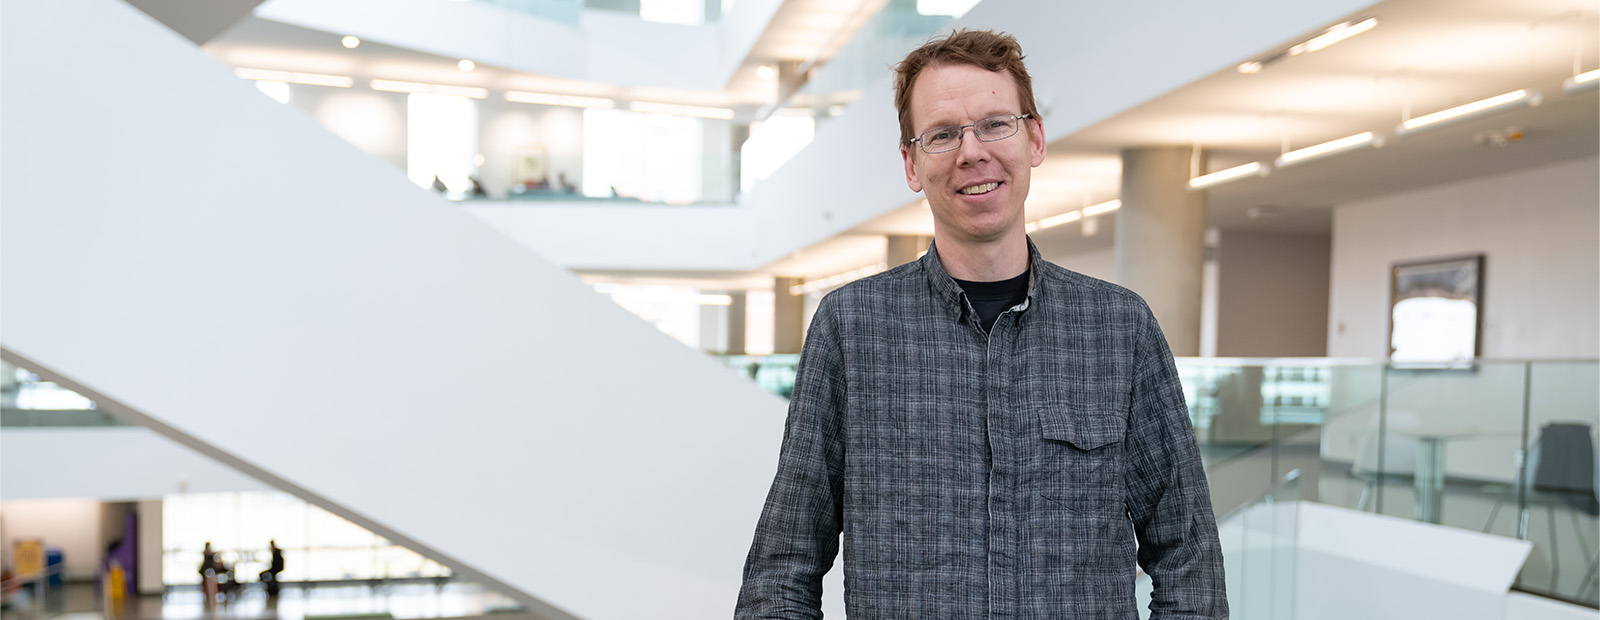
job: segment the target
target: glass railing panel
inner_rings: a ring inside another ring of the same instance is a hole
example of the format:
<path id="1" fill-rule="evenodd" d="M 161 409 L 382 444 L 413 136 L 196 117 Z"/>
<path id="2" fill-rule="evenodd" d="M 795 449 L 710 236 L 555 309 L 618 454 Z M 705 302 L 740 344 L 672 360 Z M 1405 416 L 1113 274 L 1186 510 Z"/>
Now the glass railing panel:
<path id="1" fill-rule="evenodd" d="M 1391 366 L 1386 375 L 1384 407 L 1382 411 L 1383 469 L 1398 478 L 1382 486 L 1381 513 L 1477 530 L 1482 527 L 1488 508 L 1481 500 L 1485 489 L 1514 482 L 1517 470 L 1516 456 L 1521 444 L 1526 364 L 1518 362 L 1481 361 L 1461 368 L 1414 368 Z"/>
<path id="2" fill-rule="evenodd" d="M 125 424 L 108 413 L 98 409 L 93 401 L 75 392 L 44 379 L 26 369 L 7 363 L 0 363 L 0 427 L 54 427 L 119 426 Z"/>
<path id="3" fill-rule="evenodd" d="M 1375 364 L 1334 365 L 1327 368 L 1328 398 L 1320 440 L 1320 467 L 1315 488 L 1317 501 L 1348 508 L 1370 511 L 1375 510 L 1385 476 L 1377 465 L 1381 448 L 1378 431 L 1383 394 L 1384 366 Z"/>
<path id="4" fill-rule="evenodd" d="M 473 0 L 473 1 L 540 18 L 572 25 L 577 25 L 580 20 L 580 16 L 585 3 L 581 0 Z"/>
<path id="5" fill-rule="evenodd" d="M 1600 599 L 1600 584 L 1596 584 L 1596 555 L 1600 542 L 1600 507 L 1597 503 L 1596 425 L 1600 423 L 1600 364 L 1593 362 L 1551 362 L 1534 362 L 1527 365 L 1527 444 L 1520 480 L 1525 484 L 1504 484 L 1484 489 L 1499 511 L 1482 523 L 1484 528 L 1497 534 L 1518 536 L 1534 542 L 1534 549 L 1518 578 L 1517 586 L 1528 591 L 1552 595 L 1593 605 Z"/>
<path id="6" fill-rule="evenodd" d="M 787 399 L 792 395 L 796 371 L 800 356 L 796 354 L 772 354 L 768 355 L 714 355 L 723 365 L 756 382 L 762 389 Z"/>
<path id="7" fill-rule="evenodd" d="M 811 77 L 796 95 L 794 105 L 821 108 L 838 105 L 846 105 L 858 99 L 863 91 L 889 76 L 889 67 L 954 20 L 950 15 L 924 15 L 918 11 L 918 3 L 914 0 L 892 0 L 864 26 L 831 58 L 812 70 Z"/>

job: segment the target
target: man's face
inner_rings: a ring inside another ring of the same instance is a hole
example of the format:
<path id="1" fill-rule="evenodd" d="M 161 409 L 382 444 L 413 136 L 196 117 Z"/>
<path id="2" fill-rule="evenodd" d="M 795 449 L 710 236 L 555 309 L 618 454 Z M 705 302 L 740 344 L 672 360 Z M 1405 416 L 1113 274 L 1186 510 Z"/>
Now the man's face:
<path id="1" fill-rule="evenodd" d="M 924 153 L 916 143 L 901 146 L 908 186 L 914 191 L 924 192 L 934 215 L 936 238 L 956 243 L 981 243 L 999 240 L 1010 234 L 1024 234 L 1024 203 L 1028 193 L 1031 168 L 1042 164 L 1046 150 L 1040 120 L 1026 119 L 1015 136 L 992 142 L 979 141 L 968 127 L 964 129 L 961 144 L 956 150 L 933 154 Z M 913 84 L 910 105 L 912 128 L 918 135 L 936 127 L 967 125 L 991 116 L 1023 113 L 1013 78 L 1006 71 L 992 72 L 973 65 L 934 65 L 923 70 Z"/>

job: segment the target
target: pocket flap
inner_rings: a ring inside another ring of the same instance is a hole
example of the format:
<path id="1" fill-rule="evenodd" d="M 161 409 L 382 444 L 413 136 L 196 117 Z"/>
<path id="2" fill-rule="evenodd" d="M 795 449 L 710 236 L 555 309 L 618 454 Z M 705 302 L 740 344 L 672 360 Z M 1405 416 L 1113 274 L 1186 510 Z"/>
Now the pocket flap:
<path id="1" fill-rule="evenodd" d="M 1092 450 L 1099 447 L 1122 441 L 1125 436 L 1127 421 L 1114 409 L 1101 413 L 1092 414 L 1074 410 L 1066 405 L 1040 411 L 1040 420 L 1043 437 L 1050 440 L 1066 442 L 1082 450 Z"/>

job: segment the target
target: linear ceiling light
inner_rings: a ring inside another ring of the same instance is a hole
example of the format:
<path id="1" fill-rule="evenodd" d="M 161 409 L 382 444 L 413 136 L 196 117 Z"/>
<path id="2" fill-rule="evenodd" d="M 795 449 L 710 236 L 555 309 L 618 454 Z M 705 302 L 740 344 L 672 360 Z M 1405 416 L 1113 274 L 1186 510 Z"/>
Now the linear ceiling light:
<path id="1" fill-rule="evenodd" d="M 1536 106 L 1543 100 L 1538 90 L 1522 89 L 1404 121 L 1399 127 L 1398 133 L 1402 135 L 1430 127 L 1439 126 L 1444 123 L 1461 120 L 1484 114 L 1525 106 Z"/>
<path id="2" fill-rule="evenodd" d="M 513 91 L 507 91 L 504 96 L 507 101 L 522 103 L 589 108 L 600 108 L 609 109 L 615 107 L 615 102 L 610 99 L 602 98 Z"/>
<path id="3" fill-rule="evenodd" d="M 267 81 L 346 88 L 353 86 L 353 79 L 345 76 L 340 76 L 245 68 L 235 68 L 235 75 L 240 78 L 258 81 Z"/>
<path id="4" fill-rule="evenodd" d="M 1334 44 L 1371 29 L 1377 25 L 1377 19 L 1371 17 L 1355 22 L 1345 22 L 1329 28 L 1325 33 L 1307 41 L 1289 48 L 1288 55 L 1292 56 L 1321 50 Z"/>
<path id="5" fill-rule="evenodd" d="M 1236 69 L 1241 73 L 1252 74 L 1260 71 L 1267 66 L 1286 58 L 1320 50 L 1361 33 L 1368 31 L 1377 25 L 1377 20 L 1374 16 L 1339 23 L 1327 29 L 1321 34 L 1313 38 L 1254 60 L 1240 64 Z"/>
<path id="6" fill-rule="evenodd" d="M 1280 168 L 1297 164 L 1334 154 L 1368 146 L 1380 147 L 1383 141 L 1370 132 L 1362 133 L 1284 153 L 1276 161 L 1276 166 Z"/>
<path id="7" fill-rule="evenodd" d="M 1250 176 L 1265 176 L 1269 169 L 1265 167 L 1259 162 L 1251 162 L 1246 164 L 1230 168 L 1193 178 L 1189 182 L 1189 188 L 1194 189 L 1200 189 Z"/>
<path id="8" fill-rule="evenodd" d="M 824 290 L 845 284 L 849 282 L 885 271 L 888 267 L 886 263 L 878 263 L 846 272 L 829 276 L 790 287 L 789 291 L 791 295 L 799 295 Z"/>
<path id="9" fill-rule="evenodd" d="M 1600 69 L 1598 69 L 1575 75 L 1564 82 L 1564 91 L 1568 94 L 1574 94 L 1595 88 L 1600 82 Z"/>
<path id="10" fill-rule="evenodd" d="M 1122 205 L 1120 198 L 1087 207 L 1082 210 L 1084 217 L 1092 217 L 1119 209 Z"/>
<path id="11" fill-rule="evenodd" d="M 1080 220 L 1083 216 L 1082 210 L 1075 210 L 1066 213 L 1044 218 L 1038 221 L 1036 228 L 1041 229 L 1048 228 Z"/>
<path id="12" fill-rule="evenodd" d="M 482 88 L 444 85 L 375 79 L 370 82 L 371 88 L 378 91 L 441 95 L 483 99 L 487 97 L 487 90 Z"/>
<path id="13" fill-rule="evenodd" d="M 734 119 L 734 113 L 732 109 L 637 101 L 630 104 L 630 109 L 637 112 L 652 113 L 659 113 L 717 119 Z"/>

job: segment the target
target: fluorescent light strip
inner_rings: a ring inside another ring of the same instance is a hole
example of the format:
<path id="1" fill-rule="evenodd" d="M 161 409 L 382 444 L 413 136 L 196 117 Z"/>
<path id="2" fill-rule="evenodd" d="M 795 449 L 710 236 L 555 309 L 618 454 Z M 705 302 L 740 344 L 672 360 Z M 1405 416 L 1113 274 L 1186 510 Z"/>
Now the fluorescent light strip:
<path id="1" fill-rule="evenodd" d="M 487 90 L 482 88 L 419 83 L 399 81 L 373 79 L 370 83 L 370 87 L 375 90 L 390 92 L 398 92 L 420 94 L 429 94 L 464 97 L 476 99 L 483 99 L 487 97 Z"/>
<path id="2" fill-rule="evenodd" d="M 1377 23 L 1377 18 L 1368 18 L 1354 24 L 1347 22 L 1332 27 L 1323 34 L 1305 42 L 1289 48 L 1288 53 L 1291 56 L 1317 51 L 1373 28 Z"/>
<path id="3" fill-rule="evenodd" d="M 602 108 L 606 109 L 615 108 L 614 100 L 604 98 L 511 91 L 506 91 L 505 99 L 512 102 L 547 105 L 554 105 L 585 108 Z"/>
<path id="4" fill-rule="evenodd" d="M 791 295 L 801 295 L 807 293 L 815 292 L 839 286 L 855 280 L 879 273 L 887 269 L 887 263 L 878 263 L 846 272 L 829 276 L 790 287 L 789 291 Z"/>
<path id="5" fill-rule="evenodd" d="M 698 294 L 696 297 L 696 304 L 704 306 L 731 306 L 732 302 L 732 296 L 725 294 Z"/>
<path id="6" fill-rule="evenodd" d="M 1342 22 L 1325 30 L 1324 33 L 1306 41 L 1241 64 L 1237 66 L 1237 71 L 1246 74 L 1258 73 L 1267 66 L 1289 57 L 1321 50 L 1356 35 L 1370 30 L 1377 25 L 1378 21 L 1374 16 L 1353 21 Z"/>
<path id="7" fill-rule="evenodd" d="M 1049 228 L 1081 220 L 1085 218 L 1092 217 L 1118 209 L 1121 205 L 1121 200 L 1115 199 L 1077 210 L 1044 218 L 1025 225 L 1025 232 L 1032 233 L 1042 229 Z"/>
<path id="8" fill-rule="evenodd" d="M 1038 221 L 1037 228 L 1042 229 L 1048 228 L 1080 220 L 1083 216 L 1082 210 L 1077 210 L 1049 217 L 1044 218 Z"/>
<path id="9" fill-rule="evenodd" d="M 1595 88 L 1600 82 L 1600 69 L 1598 69 L 1575 75 L 1564 82 L 1564 91 L 1568 94 L 1574 94 Z"/>
<path id="10" fill-rule="evenodd" d="M 354 82 L 352 77 L 303 73 L 247 68 L 236 68 L 235 72 L 236 76 L 245 79 L 257 81 L 269 81 L 321 86 L 347 88 L 352 86 Z"/>
<path id="11" fill-rule="evenodd" d="M 639 101 L 630 104 L 630 109 L 637 112 L 652 113 L 663 113 L 684 116 L 718 119 L 730 119 L 734 118 L 734 112 L 730 109 Z"/>
<path id="12" fill-rule="evenodd" d="M 1246 164 L 1230 168 L 1193 178 L 1189 182 L 1189 188 L 1194 189 L 1200 189 L 1216 185 L 1248 176 L 1262 176 L 1266 174 L 1266 168 L 1259 162 L 1251 162 Z"/>
<path id="13" fill-rule="evenodd" d="M 1460 120 L 1474 115 L 1528 105 L 1529 106 L 1538 105 L 1542 99 L 1538 90 L 1522 89 L 1512 92 L 1451 108 L 1405 121 L 1400 125 L 1398 132 L 1403 134 L 1449 121 Z"/>
<path id="14" fill-rule="evenodd" d="M 1321 157 L 1370 145 L 1377 146 L 1381 143 L 1371 131 L 1284 153 L 1277 159 L 1276 166 L 1281 167 L 1293 165 Z"/>
<path id="15" fill-rule="evenodd" d="M 1110 201 L 1087 207 L 1083 209 L 1083 217 L 1092 217 L 1113 211 L 1119 209 L 1122 205 L 1120 199 L 1115 199 Z"/>

